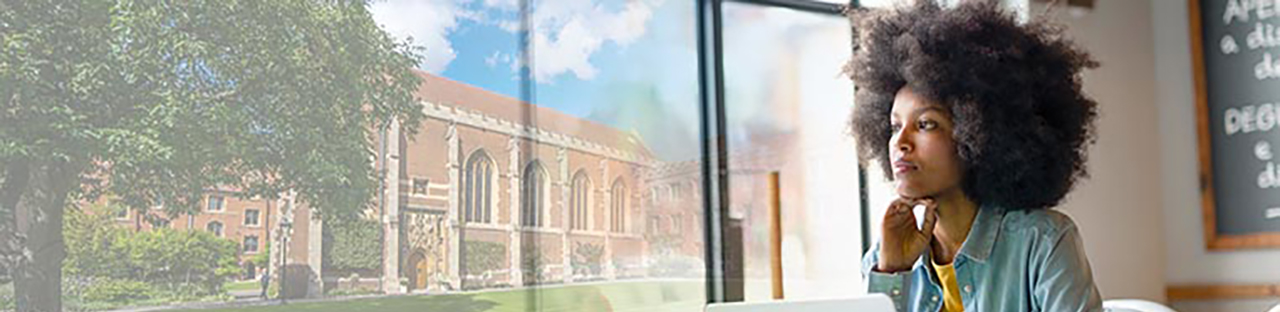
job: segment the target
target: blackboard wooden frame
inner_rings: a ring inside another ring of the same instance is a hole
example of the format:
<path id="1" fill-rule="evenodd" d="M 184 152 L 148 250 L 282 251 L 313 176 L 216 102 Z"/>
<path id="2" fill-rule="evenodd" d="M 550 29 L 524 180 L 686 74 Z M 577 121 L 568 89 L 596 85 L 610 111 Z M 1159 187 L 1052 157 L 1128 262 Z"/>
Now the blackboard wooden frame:
<path id="1" fill-rule="evenodd" d="M 1280 232 L 1240 235 L 1227 235 L 1219 234 L 1216 227 L 1217 211 L 1214 188 L 1214 179 L 1212 161 L 1213 154 L 1210 135 L 1209 105 L 1207 91 L 1208 83 L 1205 71 L 1202 18 L 1200 0 L 1188 0 L 1188 8 L 1190 24 L 1190 39 L 1193 69 L 1196 106 L 1196 123 L 1198 135 L 1199 180 L 1202 203 L 1202 215 L 1206 247 L 1210 250 L 1224 250 L 1252 248 L 1280 247 Z"/>

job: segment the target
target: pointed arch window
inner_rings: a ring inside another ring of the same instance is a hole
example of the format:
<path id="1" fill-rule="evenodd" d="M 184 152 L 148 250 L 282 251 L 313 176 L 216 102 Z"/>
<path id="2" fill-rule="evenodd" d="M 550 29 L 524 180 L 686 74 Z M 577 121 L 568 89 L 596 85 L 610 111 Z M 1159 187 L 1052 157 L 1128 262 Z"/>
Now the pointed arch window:
<path id="1" fill-rule="evenodd" d="M 613 182 L 611 189 L 610 208 L 611 224 L 611 231 L 618 233 L 622 233 L 626 231 L 626 223 L 627 187 L 622 179 L 618 178 Z"/>
<path id="2" fill-rule="evenodd" d="M 466 165 L 465 175 L 463 179 L 463 217 L 465 222 L 474 223 L 492 223 L 492 212 L 494 204 L 494 180 L 496 180 L 496 167 L 490 157 L 482 150 L 478 150 L 469 157 Z"/>
<path id="3" fill-rule="evenodd" d="M 545 210 L 546 202 L 549 194 L 547 188 L 547 176 L 545 170 L 539 161 L 533 161 L 526 166 L 523 172 L 521 184 L 521 209 L 520 213 L 521 221 L 521 225 L 527 227 L 541 227 L 545 225 L 542 214 Z"/>
<path id="4" fill-rule="evenodd" d="M 574 176 L 572 182 L 570 202 L 571 229 L 578 230 L 588 230 L 589 224 L 589 211 L 592 189 L 592 184 L 585 171 L 579 170 Z"/>

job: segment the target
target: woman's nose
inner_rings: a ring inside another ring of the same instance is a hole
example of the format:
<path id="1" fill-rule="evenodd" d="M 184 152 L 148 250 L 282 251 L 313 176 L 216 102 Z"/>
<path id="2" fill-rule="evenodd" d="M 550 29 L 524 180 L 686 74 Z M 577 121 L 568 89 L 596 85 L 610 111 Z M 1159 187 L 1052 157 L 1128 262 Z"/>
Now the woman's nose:
<path id="1" fill-rule="evenodd" d="M 907 136 L 904 130 L 893 137 L 893 148 L 901 154 L 905 154 L 910 152 L 913 147 L 909 139 L 908 134 Z"/>

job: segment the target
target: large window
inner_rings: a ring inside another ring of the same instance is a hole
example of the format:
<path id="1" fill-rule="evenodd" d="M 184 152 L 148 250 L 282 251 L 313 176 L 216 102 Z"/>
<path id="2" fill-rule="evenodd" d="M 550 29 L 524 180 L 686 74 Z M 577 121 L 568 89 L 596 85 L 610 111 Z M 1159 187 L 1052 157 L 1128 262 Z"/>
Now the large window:
<path id="1" fill-rule="evenodd" d="M 626 232 L 627 212 L 626 208 L 628 195 L 626 186 L 623 180 L 620 178 L 615 180 L 611 189 L 610 209 L 611 213 L 610 231 L 619 233 Z"/>
<path id="2" fill-rule="evenodd" d="M 741 267 L 742 284 L 727 283 L 727 289 L 742 289 L 741 298 L 726 296 L 726 300 L 764 301 L 775 299 L 775 287 L 783 287 L 786 300 L 854 295 L 862 291 L 860 265 L 864 239 L 863 205 L 855 145 L 848 131 L 855 87 L 841 71 L 852 53 L 850 23 L 832 6 L 810 1 L 806 10 L 766 6 L 742 1 L 730 1 L 723 3 L 724 125 L 728 175 L 726 223 L 741 226 L 741 232 L 725 232 L 725 240 L 741 243 L 724 251 L 728 267 Z M 776 219 L 781 228 L 769 226 Z"/>
<path id="3" fill-rule="evenodd" d="M 571 229 L 576 230 L 590 230 L 591 205 L 593 189 L 591 181 L 584 171 L 580 171 L 574 175 L 571 190 L 570 209 L 571 225 Z"/>
<path id="4" fill-rule="evenodd" d="M 152 185 L 169 199 L 169 209 L 191 207 L 169 227 L 213 234 L 228 244 L 240 243 L 240 254 L 217 258 L 253 264 L 272 276 L 272 295 L 322 296 L 370 291 L 392 297 L 359 302 L 390 307 L 404 293 L 421 294 L 419 310 L 447 309 L 460 302 L 472 308 L 520 311 L 701 311 L 708 301 L 769 300 L 771 259 L 781 259 L 789 299 L 853 295 L 860 291 L 859 260 L 864 238 L 863 201 L 880 207 L 882 198 L 859 198 L 859 191 L 877 186 L 862 185 L 847 127 L 854 88 L 840 72 L 851 51 L 848 21 L 839 15 L 844 0 L 381 0 L 354 2 L 368 7 L 304 5 L 308 10 L 278 11 L 288 5 L 269 5 L 236 11 L 206 1 L 186 6 L 156 6 L 167 14 L 133 14 L 150 6 L 112 9 L 165 32 L 141 37 L 196 39 L 197 44 L 157 58 L 176 64 L 150 64 L 164 72 L 120 68 L 119 75 L 170 77 L 173 92 L 138 93 L 143 102 L 152 121 L 131 123 L 126 143 L 193 142 L 191 148 L 172 148 L 174 162 L 156 164 L 111 162 L 122 174 L 101 179 L 130 187 Z M 120 193 L 138 208 L 103 211 L 136 236 L 169 223 L 150 220 L 142 198 Z M 204 24 L 165 24 L 174 13 L 219 14 L 241 26 L 198 29 Z M 309 50 L 279 43 L 279 34 L 306 34 Z M 383 124 L 356 112 L 400 115 L 407 111 L 422 113 Z M 118 53 L 146 52 L 155 46 L 122 39 Z M 237 79 L 241 77 L 309 77 L 310 84 Z M 316 300 L 318 310 L 352 310 L 351 302 Z M 771 242 L 768 224 L 775 211 L 782 222 L 780 242 Z M 217 296 L 225 281 L 211 273 L 189 279 L 212 285 Z M 353 107 L 286 105 L 302 99 L 317 103 L 357 103 Z M 359 131 L 335 134 L 308 125 L 336 125 Z M 351 72 L 351 61 L 393 76 Z M 371 24 L 387 32 L 353 32 L 343 26 Z M 213 127 L 193 127 L 182 120 L 226 120 Z M 412 76 L 422 79 L 418 86 L 385 85 Z M 410 102 L 421 104 L 390 109 L 370 103 Z M 334 89 L 337 84 L 379 83 L 354 90 Z M 392 89 L 413 91 L 393 96 L 361 92 Z M 265 161 L 269 170 L 234 176 Z M 412 56 L 385 53 L 389 46 L 413 52 Z M 193 175 L 147 177 L 147 172 Z M 396 67 L 413 67 L 411 74 L 392 71 Z M 178 182 L 206 181 L 196 188 Z"/>
<path id="5" fill-rule="evenodd" d="M 543 219 L 542 215 L 545 209 L 545 202 L 548 194 L 547 187 L 547 181 L 545 170 L 538 161 L 534 161 L 525 166 L 522 182 L 521 194 L 522 198 L 521 203 L 521 225 L 528 227 L 539 227 L 543 226 Z"/>
<path id="6" fill-rule="evenodd" d="M 472 154 L 467 163 L 465 174 L 463 180 L 464 186 L 463 213 L 466 222 L 488 223 L 492 222 L 492 212 L 494 204 L 494 186 L 495 166 L 491 158 L 481 149 Z"/>

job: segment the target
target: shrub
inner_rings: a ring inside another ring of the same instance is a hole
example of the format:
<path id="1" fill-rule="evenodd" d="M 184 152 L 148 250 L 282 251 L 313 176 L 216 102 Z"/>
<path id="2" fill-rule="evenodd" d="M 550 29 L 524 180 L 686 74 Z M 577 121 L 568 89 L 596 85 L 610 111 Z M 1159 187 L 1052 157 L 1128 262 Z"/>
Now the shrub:
<path id="1" fill-rule="evenodd" d="M 506 247 L 502 243 L 478 241 L 466 241 L 464 244 L 464 262 L 462 266 L 463 274 L 472 275 L 477 275 L 482 274 L 488 271 L 493 271 L 501 269 L 506 251 Z"/>
<path id="2" fill-rule="evenodd" d="M 578 242 L 573 251 L 573 255 L 571 262 L 574 271 L 574 275 L 597 276 L 601 275 L 604 249 L 602 245 L 596 244 L 584 243 Z"/>
<path id="3" fill-rule="evenodd" d="M 521 267 L 523 283 L 526 285 L 534 285 L 545 281 L 546 276 L 544 276 L 543 271 L 547 264 L 547 262 L 540 250 L 536 249 L 525 250 L 525 251 L 521 261 Z"/>
<path id="4" fill-rule="evenodd" d="M 116 303 L 125 303 L 152 298 L 155 294 L 154 289 L 148 284 L 144 282 L 126 279 L 104 278 L 96 280 L 87 287 L 84 292 L 84 299 L 88 301 L 100 301 Z"/>
<path id="5" fill-rule="evenodd" d="M 382 235 L 381 224 L 375 220 L 360 218 L 333 218 L 326 219 L 325 230 L 325 264 L 328 268 L 339 271 L 376 271 L 382 267 Z"/>
<path id="6" fill-rule="evenodd" d="M 240 273 L 237 259 L 240 245 L 232 240 L 216 237 L 204 231 L 161 229 L 143 232 L 133 232 L 115 227 L 108 213 L 89 214 L 74 210 L 68 210 L 64 233 L 68 254 L 62 270 L 71 282 L 68 286 L 72 295 L 82 295 L 88 301 L 98 298 L 118 298 L 133 300 L 138 298 L 115 293 L 117 291 L 142 289 L 144 284 L 149 290 L 146 297 L 157 296 L 180 300 L 219 295 L 226 280 Z"/>

